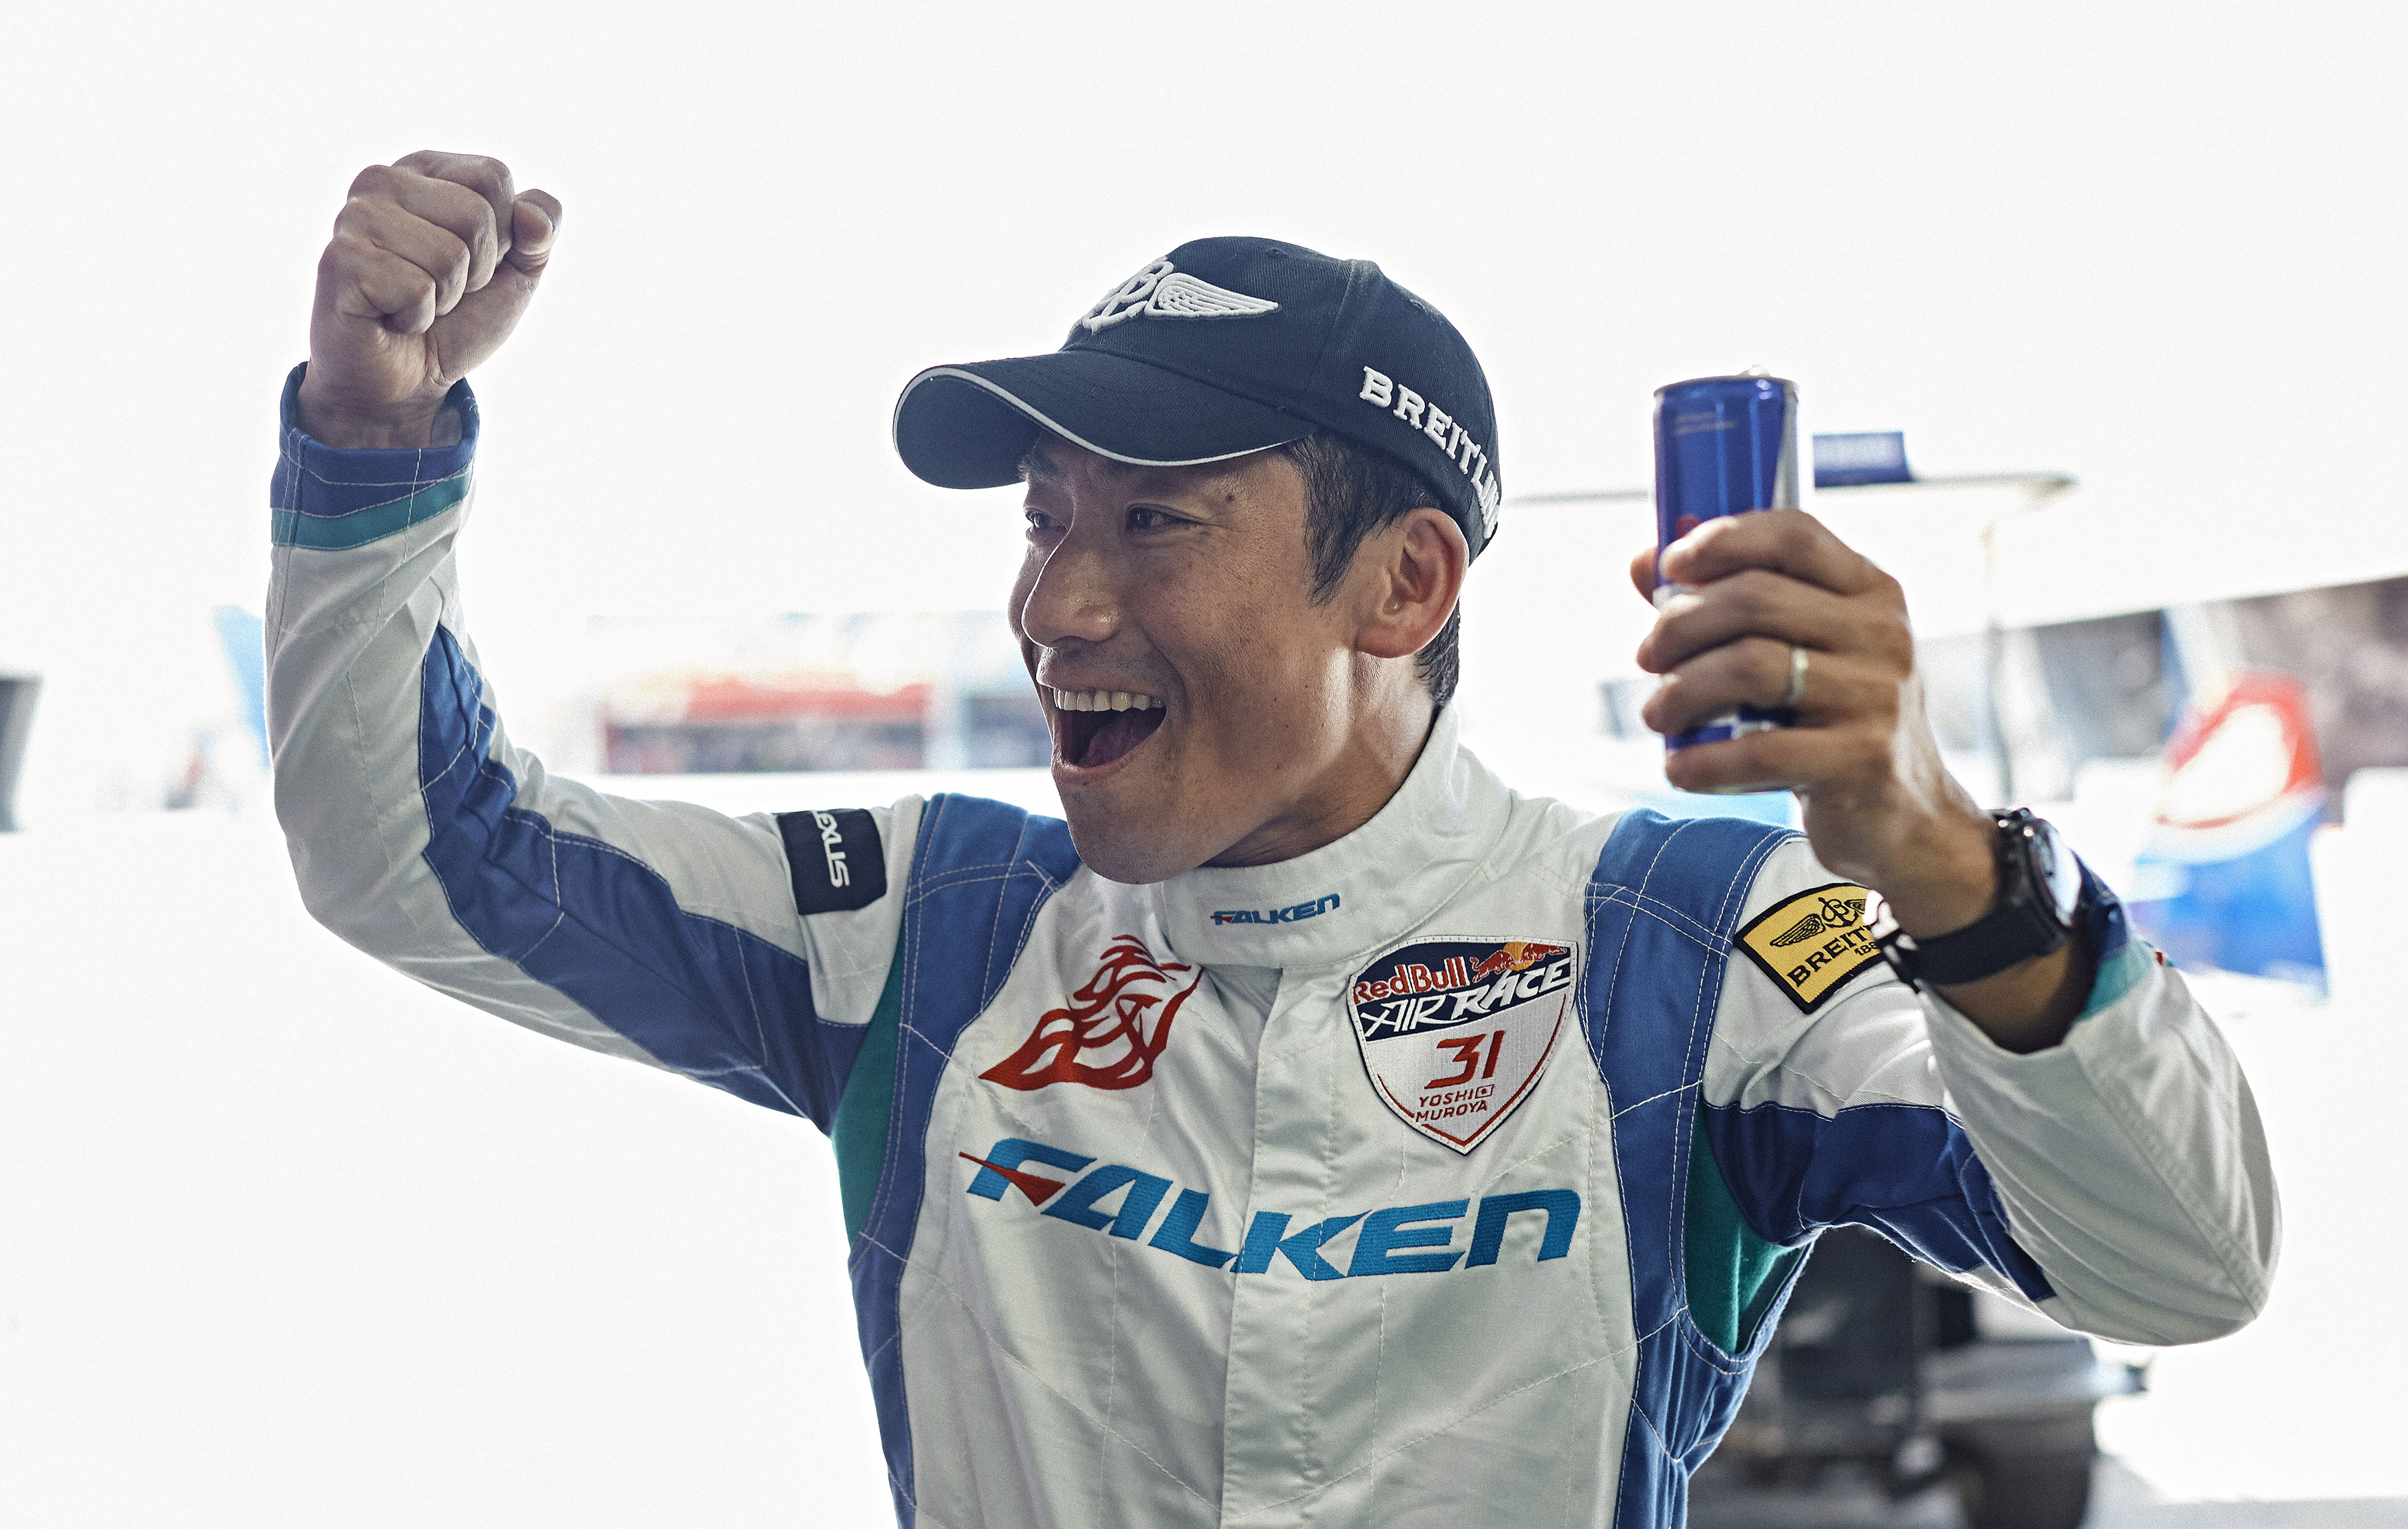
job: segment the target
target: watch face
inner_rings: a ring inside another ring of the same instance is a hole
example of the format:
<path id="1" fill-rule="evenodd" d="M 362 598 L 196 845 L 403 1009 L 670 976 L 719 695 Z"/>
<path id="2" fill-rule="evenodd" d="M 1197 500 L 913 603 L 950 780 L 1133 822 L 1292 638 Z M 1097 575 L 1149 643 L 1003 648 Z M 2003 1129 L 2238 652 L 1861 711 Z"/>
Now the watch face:
<path id="1" fill-rule="evenodd" d="M 2033 819 L 2028 842 L 2034 879 L 2059 922 L 2071 927 L 2081 896 L 2082 876 L 2079 862 L 2064 842 L 2055 826 L 2042 820 Z"/>

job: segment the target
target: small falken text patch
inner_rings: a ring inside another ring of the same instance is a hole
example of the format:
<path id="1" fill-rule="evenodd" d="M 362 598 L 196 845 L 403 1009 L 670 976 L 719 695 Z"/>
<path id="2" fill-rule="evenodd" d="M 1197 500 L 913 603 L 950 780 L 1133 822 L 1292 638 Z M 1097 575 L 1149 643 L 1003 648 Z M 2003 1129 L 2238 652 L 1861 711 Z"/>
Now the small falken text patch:
<path id="1" fill-rule="evenodd" d="M 1214 924 L 1269 924 L 1292 922 L 1319 916 L 1324 913 L 1337 910 L 1340 906 L 1340 894 L 1332 893 L 1314 899 L 1280 908 L 1257 909 L 1216 910 L 1210 915 Z"/>
<path id="2" fill-rule="evenodd" d="M 1348 1006 L 1365 1070 L 1383 1103 L 1409 1127 L 1459 1153 L 1468 1154 L 1531 1093 L 1568 1017 L 1577 972 L 1577 950 L 1572 944 L 1528 940 L 1424 938 L 1394 950 L 1371 962 L 1348 986 Z"/>
<path id="3" fill-rule="evenodd" d="M 1878 948 L 1864 920 L 1868 891 L 1853 883 L 1836 882 L 1805 891 L 1773 907 L 1741 929 L 1736 937 L 1740 948 L 1801 1011 L 1813 1012 L 1866 967 L 1882 964 Z"/>

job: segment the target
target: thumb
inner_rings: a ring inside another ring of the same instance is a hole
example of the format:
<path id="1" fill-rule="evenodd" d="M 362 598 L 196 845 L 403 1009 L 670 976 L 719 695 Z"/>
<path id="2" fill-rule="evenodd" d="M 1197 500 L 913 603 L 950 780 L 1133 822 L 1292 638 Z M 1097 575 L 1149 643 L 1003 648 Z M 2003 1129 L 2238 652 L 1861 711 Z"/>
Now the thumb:
<path id="1" fill-rule="evenodd" d="M 506 260 L 517 271 L 531 276 L 540 273 L 551 257 L 562 220 L 562 207 L 557 198 L 543 191 L 530 191 L 521 193 L 511 206 L 510 247 Z"/>

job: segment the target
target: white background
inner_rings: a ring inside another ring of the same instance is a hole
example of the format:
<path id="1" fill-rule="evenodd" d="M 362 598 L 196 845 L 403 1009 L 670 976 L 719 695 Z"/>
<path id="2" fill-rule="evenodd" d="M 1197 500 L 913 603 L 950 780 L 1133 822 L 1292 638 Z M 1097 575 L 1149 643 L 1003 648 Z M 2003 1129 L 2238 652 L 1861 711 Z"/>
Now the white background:
<path id="1" fill-rule="evenodd" d="M 2269 565 L 2398 572 L 2403 14 L 2392 7 L 1733 5 L 1714 6 L 17 7 L 1 35 L 0 663 L 47 676 L 26 798 L 36 829 L 0 851 L 0 1521 L 68 1524 L 851 1524 L 882 1512 L 824 1147 L 795 1122 L 523 1036 L 390 979 L 302 922 L 257 820 L 85 817 L 107 761 L 172 749 L 218 669 L 205 608 L 258 603 L 277 388 L 303 350 L 312 264 L 354 170 L 428 145 L 496 153 L 567 204 L 561 254 L 522 334 L 478 381 L 488 429 L 466 562 L 485 655 L 503 688 L 540 692 L 589 613 L 986 607 L 1005 590 L 1018 530 L 1010 496 L 927 491 L 893 462 L 884 428 L 899 383 L 925 364 L 1047 349 L 1108 286 L 1185 237 L 1242 230 L 1377 260 L 1466 329 L 1496 385 L 1507 493 L 1644 483 L 1648 392 L 1665 380 L 1758 363 L 1800 379 L 1822 429 L 1902 429 L 1923 471 L 2071 470 L 2086 486 L 2032 579 L 2175 566 L 2197 593 L 2229 592 Z M 2408 1495 L 2398 1456 L 2396 1146 L 2366 1109 L 2404 1058 L 2386 1007 L 2233 1022 L 2262 1091 L 2294 1213 L 2276 1310 L 2242 1338 L 2164 1361 L 2162 1393 L 2110 1421 L 2110 1435 L 2175 1495 Z M 1628 600 L 1616 561 L 1600 556 L 1594 598 Z"/>
<path id="2" fill-rule="evenodd" d="M 2065 470 L 2086 485 L 2057 562 L 2143 576 L 2171 558 L 2200 591 L 2285 561 L 2391 573 L 2408 565 L 2395 424 L 2408 404 L 2398 253 L 2408 214 L 2396 110 L 2408 17 L 2393 6 L 1739 4 L 1713 7 L 953 5 L 15 7 L 0 51 L 6 193 L 0 660 L 49 677 L 26 792 L 29 816 L 88 810 L 93 760 L 181 748 L 187 693 L 215 663 L 199 613 L 218 600 L 257 607 L 277 388 L 302 354 L 316 252 L 356 168 L 429 145 L 496 153 L 567 207 L 561 252 L 520 336 L 478 379 L 487 417 L 480 512 L 465 546 L 480 643 L 505 696 L 551 691 L 549 666 L 589 613 L 969 607 L 999 603 L 1018 535 L 1011 496 L 926 490 L 895 463 L 884 430 L 898 386 L 924 364 L 1053 348 L 1081 311 L 1140 264 L 1192 236 L 1246 230 L 1376 259 L 1467 331 L 1495 383 L 1506 493 L 1645 483 L 1648 393 L 1665 380 L 1758 363 L 1798 379 L 1823 429 L 1902 429 L 1921 471 Z M 1612 564 L 1595 570 L 1598 600 L 1628 599 Z"/>

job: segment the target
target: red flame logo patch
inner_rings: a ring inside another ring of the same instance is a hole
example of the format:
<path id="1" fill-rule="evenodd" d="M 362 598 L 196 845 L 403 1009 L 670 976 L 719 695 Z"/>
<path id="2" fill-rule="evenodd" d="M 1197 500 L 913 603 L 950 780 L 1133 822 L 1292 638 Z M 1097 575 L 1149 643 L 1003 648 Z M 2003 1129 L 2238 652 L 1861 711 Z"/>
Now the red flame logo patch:
<path id="1" fill-rule="evenodd" d="M 1109 1090 L 1123 1090 L 1147 1083 L 1169 1036 L 1176 1013 L 1201 979 L 1202 972 L 1185 964 L 1157 962 L 1140 940 L 1124 934 L 1108 946 L 1095 977 L 1072 993 L 1068 1006 L 1045 1012 L 1026 1040 L 1008 1057 L 982 1074 L 981 1078 L 1018 1091 L 1035 1091 L 1059 1081 Z M 1174 972 L 1197 972 L 1174 993 Z M 1100 1053 L 1103 1059 L 1091 1063 L 1081 1058 Z"/>

